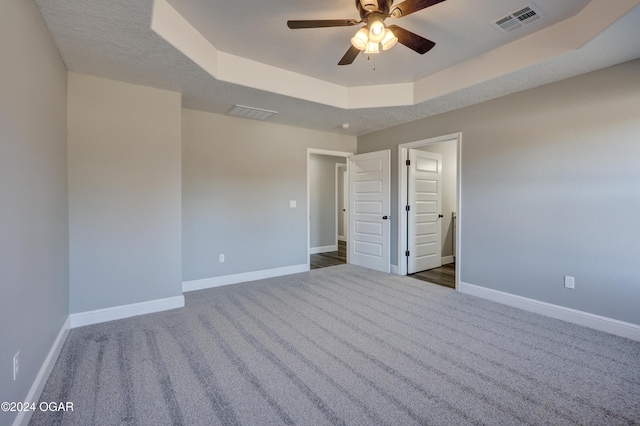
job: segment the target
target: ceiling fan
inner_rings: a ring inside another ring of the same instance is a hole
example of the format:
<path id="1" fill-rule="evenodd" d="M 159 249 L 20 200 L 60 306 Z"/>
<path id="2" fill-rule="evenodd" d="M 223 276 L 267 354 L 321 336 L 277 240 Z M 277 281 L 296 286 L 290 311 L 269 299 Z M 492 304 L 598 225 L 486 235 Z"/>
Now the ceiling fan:
<path id="1" fill-rule="evenodd" d="M 424 54 L 435 46 L 434 42 L 395 25 L 385 26 L 384 21 L 388 18 L 400 18 L 444 1 L 446 0 L 406 0 L 392 7 L 393 0 L 354 0 L 360 15 L 360 20 L 349 19 L 339 20 L 287 20 L 287 26 L 291 29 L 297 29 L 331 27 L 352 26 L 362 23 L 366 25 L 359 30 L 351 40 L 352 45 L 337 65 L 347 65 L 352 63 L 360 52 L 364 50 L 365 54 L 379 53 L 381 48 L 386 51 L 399 42 L 420 54 Z"/>

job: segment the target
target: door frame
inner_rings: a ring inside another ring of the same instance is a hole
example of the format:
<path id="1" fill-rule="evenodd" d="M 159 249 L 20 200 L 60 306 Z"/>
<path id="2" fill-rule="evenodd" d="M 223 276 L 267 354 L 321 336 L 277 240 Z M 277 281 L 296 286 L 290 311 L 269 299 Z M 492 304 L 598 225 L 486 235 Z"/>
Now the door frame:
<path id="1" fill-rule="evenodd" d="M 456 270 L 459 271 L 462 260 L 460 254 L 461 228 L 461 214 L 460 214 L 462 202 L 461 177 L 461 170 L 462 132 L 405 143 L 398 145 L 398 246 L 398 256 L 397 275 L 407 275 L 407 265 L 405 253 L 407 245 L 407 239 L 408 225 L 405 208 L 408 201 L 407 190 L 408 192 L 408 175 L 406 161 L 409 149 L 421 147 L 428 145 L 455 140 L 457 141 L 456 200 L 456 233 L 455 250 Z M 458 291 L 460 279 L 460 272 L 455 273 L 455 287 Z"/>
<path id="2" fill-rule="evenodd" d="M 311 222 L 310 213 L 310 204 L 311 200 L 310 193 L 310 181 L 311 179 L 309 162 L 310 164 L 311 155 L 314 154 L 337 157 L 342 157 L 347 158 L 346 164 L 347 172 L 349 171 L 349 164 L 348 157 L 355 154 L 352 152 L 329 150 L 312 148 L 307 148 L 307 161 L 306 165 L 307 175 L 307 189 L 306 187 L 307 199 L 306 207 L 307 215 L 307 234 L 306 238 L 307 258 L 307 270 L 310 270 L 310 220 Z M 348 223 L 345 223 L 345 232 L 348 232 Z M 348 222 L 349 213 L 347 208 L 346 217 Z M 349 263 L 349 254 L 347 250 L 347 263 Z M 337 221 L 336 223 L 336 239 L 337 237 Z"/>

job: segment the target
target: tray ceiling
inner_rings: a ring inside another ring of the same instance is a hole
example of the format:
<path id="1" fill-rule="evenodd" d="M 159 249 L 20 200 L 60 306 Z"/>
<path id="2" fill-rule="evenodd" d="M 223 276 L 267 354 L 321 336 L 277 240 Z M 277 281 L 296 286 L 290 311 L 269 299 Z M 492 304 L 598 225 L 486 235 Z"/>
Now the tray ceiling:
<path id="1" fill-rule="evenodd" d="M 507 0 L 449 0 L 393 22 L 437 42 L 436 48 L 424 55 L 419 55 L 400 45 L 369 60 L 361 54 L 351 66 L 337 67 L 337 62 L 349 46 L 349 40 L 358 27 L 291 30 L 285 26 L 288 19 L 357 18 L 357 12 L 351 0 L 312 2 L 238 0 L 234 2 L 203 0 L 155 0 L 106 2 L 99 0 L 36 0 L 67 67 L 72 71 L 182 92 L 184 107 L 225 114 L 235 103 L 279 112 L 272 120 L 277 123 L 346 134 L 359 135 L 508 94 L 640 57 L 640 0 L 562 0 L 535 0 L 534 4 L 546 17 L 507 35 L 495 29 L 490 23 L 530 3 Z M 189 30 L 172 33 L 171 28 L 178 21 Z M 345 122 L 352 124 L 347 130 L 342 127 Z"/>

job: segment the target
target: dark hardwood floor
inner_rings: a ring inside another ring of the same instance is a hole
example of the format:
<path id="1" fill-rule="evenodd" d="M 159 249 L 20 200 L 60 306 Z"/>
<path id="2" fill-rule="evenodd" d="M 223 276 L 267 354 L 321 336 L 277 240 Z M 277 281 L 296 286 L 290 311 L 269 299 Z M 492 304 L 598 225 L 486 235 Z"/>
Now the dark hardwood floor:
<path id="1" fill-rule="evenodd" d="M 408 276 L 416 279 L 452 288 L 455 288 L 455 264 L 451 264 L 441 265 L 441 267 L 416 273 Z M 346 263 L 346 242 L 338 241 L 338 251 L 313 254 L 310 257 L 310 269 L 316 269 L 338 265 Z"/>
<path id="2" fill-rule="evenodd" d="M 410 277 L 436 284 L 452 288 L 455 288 L 455 262 L 450 264 L 445 264 L 440 267 L 424 271 L 409 275 Z"/>
<path id="3" fill-rule="evenodd" d="M 338 251 L 315 254 L 310 255 L 310 269 L 315 269 L 332 266 L 338 265 L 346 263 L 346 242 L 338 241 Z"/>

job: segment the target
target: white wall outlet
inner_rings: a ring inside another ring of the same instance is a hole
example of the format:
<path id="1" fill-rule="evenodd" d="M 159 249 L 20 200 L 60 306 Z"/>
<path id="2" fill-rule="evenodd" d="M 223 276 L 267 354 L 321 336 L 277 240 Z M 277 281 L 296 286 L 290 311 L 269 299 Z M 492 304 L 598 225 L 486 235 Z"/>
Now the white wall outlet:
<path id="1" fill-rule="evenodd" d="M 224 263 L 225 261 L 225 255 L 223 254 L 219 254 L 219 263 Z"/>
<path id="2" fill-rule="evenodd" d="M 564 276 L 564 284 L 565 288 L 571 289 L 575 289 L 575 278 L 571 276 Z"/>
<path id="3" fill-rule="evenodd" d="M 289 205 L 290 208 L 295 208 L 297 207 L 297 203 L 296 200 L 290 200 Z"/>
<path id="4" fill-rule="evenodd" d="M 19 371 L 19 356 L 20 352 L 19 351 L 14 355 L 13 360 L 13 379 L 14 381 L 18 379 L 17 378 Z"/>

